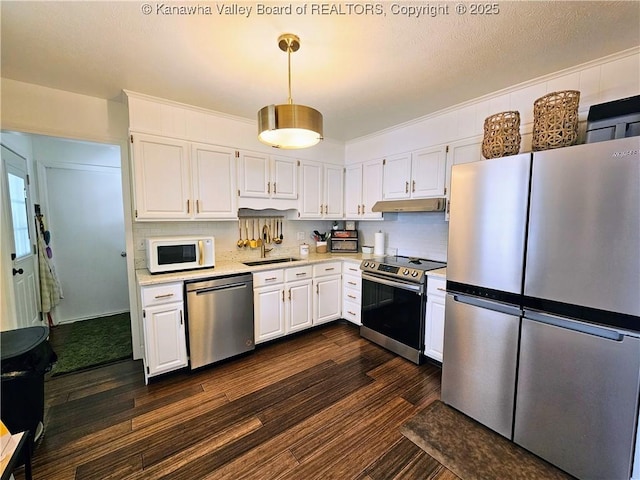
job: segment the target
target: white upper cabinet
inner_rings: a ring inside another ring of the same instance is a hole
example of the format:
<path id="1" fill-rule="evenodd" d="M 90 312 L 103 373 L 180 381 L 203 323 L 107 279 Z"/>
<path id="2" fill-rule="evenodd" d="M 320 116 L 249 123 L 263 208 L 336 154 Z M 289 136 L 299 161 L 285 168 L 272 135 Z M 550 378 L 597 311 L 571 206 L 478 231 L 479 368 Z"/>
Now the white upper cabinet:
<path id="1" fill-rule="evenodd" d="M 298 207 L 299 211 L 299 218 L 314 218 L 337 219 L 343 218 L 343 193 L 344 183 L 343 168 L 338 166 L 305 161 L 300 164 L 300 184 L 301 194 Z"/>
<path id="2" fill-rule="evenodd" d="M 387 157 L 384 161 L 383 191 L 385 200 L 437 197 L 444 195 L 445 185 L 446 156 L 444 147 L 436 147 Z"/>
<path id="3" fill-rule="evenodd" d="M 271 156 L 261 153 L 242 151 L 237 153 L 239 158 L 239 173 L 238 177 L 239 193 L 240 197 L 297 199 L 297 160 L 284 157 Z"/>
<path id="4" fill-rule="evenodd" d="M 235 191 L 235 170 L 234 151 L 226 148 L 199 144 L 149 135 L 133 133 L 132 138 L 132 156 L 133 160 L 135 215 L 136 220 L 189 220 L 237 218 Z"/>
<path id="5" fill-rule="evenodd" d="M 483 159 L 482 152 L 482 143 L 483 137 L 481 136 L 452 143 L 447 146 L 446 169 L 446 180 L 445 193 L 448 199 L 450 195 L 451 175 L 452 167 L 455 165 L 479 161 Z M 449 202 L 447 199 L 447 205 L 445 213 L 445 219 L 448 220 L 449 212 Z"/>
<path id="6" fill-rule="evenodd" d="M 350 219 L 378 219 L 382 217 L 382 212 L 372 212 L 371 209 L 374 204 L 383 198 L 383 161 L 380 159 L 349 166 L 345 170 L 345 218 Z"/>
<path id="7" fill-rule="evenodd" d="M 237 218 L 237 208 L 235 190 L 236 167 L 233 149 L 201 144 L 192 144 L 191 155 L 193 195 L 195 199 L 195 217 L 203 219 L 209 219 Z"/>

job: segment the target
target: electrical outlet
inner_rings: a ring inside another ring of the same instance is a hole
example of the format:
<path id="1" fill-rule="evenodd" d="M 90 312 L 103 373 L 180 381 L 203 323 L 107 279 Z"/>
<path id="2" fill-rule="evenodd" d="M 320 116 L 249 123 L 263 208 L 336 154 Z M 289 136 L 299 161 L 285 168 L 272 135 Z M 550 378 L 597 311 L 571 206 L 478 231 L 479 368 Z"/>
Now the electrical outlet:
<path id="1" fill-rule="evenodd" d="M 297 232 L 297 240 L 302 241 L 306 240 L 305 239 L 305 232 Z"/>

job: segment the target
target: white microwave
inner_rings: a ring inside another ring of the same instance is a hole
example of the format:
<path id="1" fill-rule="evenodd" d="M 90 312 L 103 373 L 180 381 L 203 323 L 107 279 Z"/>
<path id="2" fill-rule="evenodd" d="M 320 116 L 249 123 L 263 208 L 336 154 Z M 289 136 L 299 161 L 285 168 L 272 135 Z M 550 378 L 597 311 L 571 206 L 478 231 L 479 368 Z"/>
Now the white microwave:
<path id="1" fill-rule="evenodd" d="M 215 261 L 215 245 L 214 237 L 204 237 L 179 236 L 175 237 L 155 237 L 146 239 L 146 246 L 147 268 L 152 273 L 158 273 L 214 267 Z"/>

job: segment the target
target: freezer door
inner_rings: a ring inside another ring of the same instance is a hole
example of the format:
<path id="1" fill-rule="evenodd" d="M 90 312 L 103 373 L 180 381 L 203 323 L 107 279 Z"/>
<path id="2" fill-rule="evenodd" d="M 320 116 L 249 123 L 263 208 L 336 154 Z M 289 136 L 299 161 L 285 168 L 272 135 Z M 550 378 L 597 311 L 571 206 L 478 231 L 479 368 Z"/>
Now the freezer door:
<path id="1" fill-rule="evenodd" d="M 612 329 L 598 329 L 589 324 L 567 321 L 554 325 L 524 318 L 522 328 L 514 435 L 515 442 L 580 479 L 630 479 L 638 405 L 640 362 L 640 338 L 611 334 Z"/>
<path id="2" fill-rule="evenodd" d="M 526 296 L 636 316 L 640 316 L 640 183 L 640 137 L 621 139 L 535 153 L 533 158 L 529 229 L 524 292 Z"/>
<path id="3" fill-rule="evenodd" d="M 502 435 L 511 439 L 512 429 L 520 317 L 516 308 L 506 308 L 502 312 L 459 301 L 464 298 L 448 294 L 446 298 L 445 313 L 445 325 L 441 396 L 443 402 L 455 408 Z M 484 301 L 487 306 L 493 303 Z M 503 309 L 499 304 L 494 306 Z M 469 301 L 476 302 L 475 298 Z M 509 313 L 511 309 L 515 314 Z"/>
<path id="4" fill-rule="evenodd" d="M 454 282 L 517 294 L 521 294 L 531 155 L 529 153 L 453 166 L 452 174 L 447 272 L 447 280 Z"/>

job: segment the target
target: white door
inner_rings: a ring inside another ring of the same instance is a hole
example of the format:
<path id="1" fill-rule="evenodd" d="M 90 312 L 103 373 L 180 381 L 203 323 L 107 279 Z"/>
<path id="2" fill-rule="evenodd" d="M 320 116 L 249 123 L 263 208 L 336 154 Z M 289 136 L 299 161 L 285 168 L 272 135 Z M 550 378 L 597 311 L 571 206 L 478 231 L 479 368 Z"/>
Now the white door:
<path id="1" fill-rule="evenodd" d="M 10 230 L 11 244 L 11 264 L 17 318 L 14 324 L 15 328 L 23 328 L 40 324 L 38 292 L 36 270 L 37 262 L 35 246 L 36 240 L 33 221 L 34 216 L 29 213 L 32 208 L 29 196 L 26 159 L 18 155 L 2 145 L 2 160 L 4 164 L 7 198 L 3 198 L 2 202 L 9 206 L 11 222 L 6 223 Z"/>
<path id="2" fill-rule="evenodd" d="M 120 168 L 68 164 L 64 166 L 47 166 L 46 171 L 46 186 L 49 222 L 47 226 L 51 232 L 51 243 L 54 265 L 64 293 L 64 298 L 56 308 L 56 321 L 63 323 L 126 312 L 130 310 L 125 252 L 124 217 L 121 176 Z"/>

